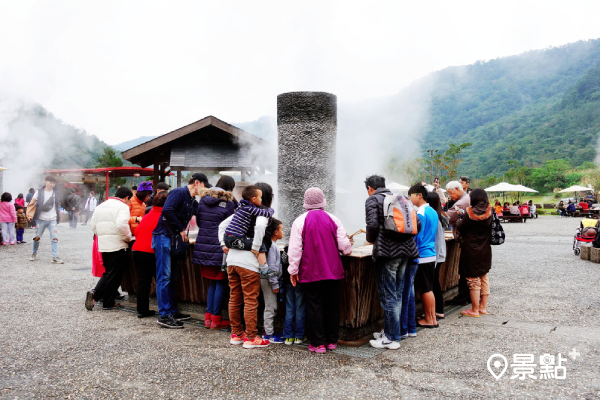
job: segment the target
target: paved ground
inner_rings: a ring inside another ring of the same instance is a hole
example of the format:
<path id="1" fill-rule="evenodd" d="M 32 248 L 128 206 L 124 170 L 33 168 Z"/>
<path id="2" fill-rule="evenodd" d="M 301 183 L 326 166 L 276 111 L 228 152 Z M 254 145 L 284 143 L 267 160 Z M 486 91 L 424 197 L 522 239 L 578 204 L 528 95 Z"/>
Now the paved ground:
<path id="1" fill-rule="evenodd" d="M 404 341 L 398 351 L 388 350 L 369 360 L 337 354 L 312 355 L 305 348 L 274 345 L 265 350 L 247 350 L 229 345 L 227 333 L 187 327 L 177 331 L 161 329 L 150 319 L 138 320 L 134 314 L 120 312 L 86 311 L 83 305 L 85 292 L 97 282 L 90 274 L 91 234 L 88 226 L 72 231 L 65 224 L 59 225 L 60 254 L 67 262 L 63 265 L 51 265 L 49 239 L 44 237 L 38 262 L 27 262 L 31 244 L 0 248 L 0 398 L 196 398 L 200 397 L 237 398 L 259 397 L 364 398 L 600 398 L 600 294 L 600 265 L 581 260 L 571 252 L 571 242 L 578 220 L 544 216 L 524 224 L 505 224 L 507 243 L 494 249 L 494 264 L 491 274 L 490 315 L 478 319 L 462 317 L 457 312 L 443 321 L 440 329 L 421 332 L 417 338 Z M 493 353 L 503 354 L 511 364 L 513 354 L 534 354 L 539 376 L 539 356 L 546 353 L 565 356 L 566 380 L 510 380 L 511 369 L 498 381 L 487 371 L 486 362 Z M 580 355 L 574 361 L 569 354 L 575 348 Z"/>

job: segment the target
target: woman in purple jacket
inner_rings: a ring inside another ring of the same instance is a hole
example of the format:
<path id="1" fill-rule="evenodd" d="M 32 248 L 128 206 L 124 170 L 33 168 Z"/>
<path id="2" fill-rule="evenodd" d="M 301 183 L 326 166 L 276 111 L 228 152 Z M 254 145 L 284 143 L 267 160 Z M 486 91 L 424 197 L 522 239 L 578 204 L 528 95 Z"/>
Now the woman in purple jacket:
<path id="1" fill-rule="evenodd" d="M 314 187 L 306 190 L 304 197 L 304 208 L 309 210 L 297 218 L 294 222 L 291 229 L 288 253 L 290 280 L 294 286 L 300 283 L 304 292 L 306 307 L 307 335 L 310 342 L 309 350 L 321 354 L 336 348 L 339 334 L 339 280 L 344 279 L 344 272 L 339 252 L 347 255 L 351 253 L 352 243 L 338 218 L 324 211 L 326 200 L 321 189 Z"/>
<path id="2" fill-rule="evenodd" d="M 227 273 L 221 271 L 224 255 L 218 237 L 218 228 L 220 223 L 234 213 L 235 208 L 234 204 L 235 200 L 231 192 L 236 184 L 231 176 L 223 176 L 219 181 L 216 186 L 210 189 L 204 189 L 199 192 L 200 199 L 196 214 L 196 221 L 199 229 L 193 253 L 193 263 L 201 266 L 201 275 L 211 281 L 207 297 L 207 310 L 205 314 L 205 328 L 220 329 L 228 327 L 230 323 L 228 320 L 222 320 L 222 305 L 228 289 Z"/>

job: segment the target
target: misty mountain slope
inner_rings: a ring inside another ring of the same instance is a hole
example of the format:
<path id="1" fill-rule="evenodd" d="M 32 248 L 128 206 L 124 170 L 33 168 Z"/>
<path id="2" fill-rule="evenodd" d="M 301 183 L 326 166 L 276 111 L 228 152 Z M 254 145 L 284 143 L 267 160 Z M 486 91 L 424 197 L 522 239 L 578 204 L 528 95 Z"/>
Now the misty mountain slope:
<path id="1" fill-rule="evenodd" d="M 13 100 L 4 99 L 1 103 L 0 114 L 0 157 L 5 165 L 33 166 L 40 168 L 87 168 L 95 166 L 99 157 L 107 145 L 97 137 L 63 122 L 39 104 L 34 104 Z"/>
<path id="2" fill-rule="evenodd" d="M 596 154 L 595 148 L 599 130 L 597 116 L 600 110 L 593 84 L 597 78 L 600 61 L 600 40 L 591 40 L 548 49 L 531 51 L 523 54 L 462 67 L 447 68 L 434 74 L 435 83 L 431 93 L 430 124 L 422 144 L 423 151 L 433 142 L 434 147 L 443 150 L 451 143 L 472 142 L 473 146 L 465 151 L 461 172 L 480 177 L 491 174 L 499 174 L 508 169 L 506 162 L 511 159 L 529 165 L 537 165 L 548 159 L 567 158 L 575 167 L 586 161 L 593 161 Z"/>
<path id="3" fill-rule="evenodd" d="M 121 152 L 137 146 L 153 139 L 157 137 L 158 136 L 142 136 L 137 138 L 117 144 L 112 146 L 112 147 Z"/>

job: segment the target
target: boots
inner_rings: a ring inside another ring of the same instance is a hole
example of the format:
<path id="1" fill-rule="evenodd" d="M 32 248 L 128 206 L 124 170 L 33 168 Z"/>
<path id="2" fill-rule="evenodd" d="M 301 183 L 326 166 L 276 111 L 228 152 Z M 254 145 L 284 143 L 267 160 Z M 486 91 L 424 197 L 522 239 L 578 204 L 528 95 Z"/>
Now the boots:
<path id="1" fill-rule="evenodd" d="M 209 313 L 205 313 L 205 328 L 210 329 L 211 327 L 212 320 L 211 319 L 213 316 L 213 314 Z"/>
<path id="2" fill-rule="evenodd" d="M 226 328 L 230 326 L 230 321 L 228 320 L 222 320 L 222 316 L 220 315 L 213 315 L 211 318 L 211 323 L 212 321 L 210 328 L 213 329 L 222 329 Z"/>

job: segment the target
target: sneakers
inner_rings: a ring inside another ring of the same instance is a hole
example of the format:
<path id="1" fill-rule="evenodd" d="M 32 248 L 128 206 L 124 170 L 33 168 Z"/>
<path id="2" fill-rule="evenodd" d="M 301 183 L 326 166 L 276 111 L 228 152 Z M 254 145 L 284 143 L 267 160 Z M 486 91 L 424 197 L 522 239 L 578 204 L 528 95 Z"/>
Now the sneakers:
<path id="1" fill-rule="evenodd" d="M 293 343 L 296 345 L 299 345 L 303 343 L 306 339 L 306 337 L 302 338 L 295 338 Z"/>
<path id="2" fill-rule="evenodd" d="M 309 351 L 314 352 L 318 354 L 324 354 L 326 353 L 326 349 L 324 345 L 321 345 L 317 347 L 315 347 L 309 344 L 308 349 L 309 347 Z"/>
<path id="3" fill-rule="evenodd" d="M 94 291 L 92 290 L 93 291 L 88 291 L 86 294 L 85 304 L 85 308 L 89 311 L 92 311 L 94 306 Z"/>
<path id="4" fill-rule="evenodd" d="M 377 348 L 385 348 L 394 350 L 399 348 L 400 347 L 400 343 L 395 341 L 391 341 L 384 335 L 378 339 L 372 340 L 369 341 L 372 347 Z"/>
<path id="5" fill-rule="evenodd" d="M 230 344 L 235 345 L 243 344 L 246 337 L 245 332 L 238 336 L 238 335 L 232 333 L 231 335 Z"/>
<path id="6" fill-rule="evenodd" d="M 375 339 L 379 339 L 383 336 L 384 336 L 385 332 L 384 334 L 384 329 L 383 329 L 379 332 L 375 332 L 373 335 Z"/>
<path id="7" fill-rule="evenodd" d="M 250 349 L 255 348 L 259 348 L 268 347 L 270 343 L 269 340 L 265 340 L 258 335 L 252 340 L 251 340 L 247 338 L 244 339 L 243 348 Z"/>
<path id="8" fill-rule="evenodd" d="M 177 320 L 177 321 L 181 321 L 190 320 L 191 318 L 191 316 L 187 314 L 182 314 L 184 313 L 177 312 L 177 313 L 173 315 L 173 318 Z"/>
<path id="9" fill-rule="evenodd" d="M 331 351 L 335 350 L 337 347 L 337 343 L 329 343 L 331 344 L 327 344 L 326 348 Z"/>
<path id="10" fill-rule="evenodd" d="M 271 343 L 278 344 L 284 343 L 286 341 L 278 335 L 274 333 L 273 335 L 263 335 L 263 339 L 267 340 Z"/>
<path id="11" fill-rule="evenodd" d="M 408 337 L 417 337 L 417 333 L 416 332 L 414 333 L 408 333 Z"/>
<path id="12" fill-rule="evenodd" d="M 285 339 L 285 345 L 292 345 L 294 344 L 294 340 L 296 339 L 293 338 L 289 338 Z"/>
<path id="13" fill-rule="evenodd" d="M 36 253 L 32 253 L 32 255 L 29 259 L 29 261 L 36 261 L 37 259 L 37 255 Z"/>
<path id="14" fill-rule="evenodd" d="M 165 317 L 161 317 L 157 320 L 157 324 L 161 325 L 163 327 L 170 329 L 182 329 L 183 327 L 183 323 L 179 321 L 177 321 L 173 315 Z"/>
<path id="15" fill-rule="evenodd" d="M 51 263 L 56 264 L 64 264 L 64 261 L 58 257 L 53 257 Z"/>

